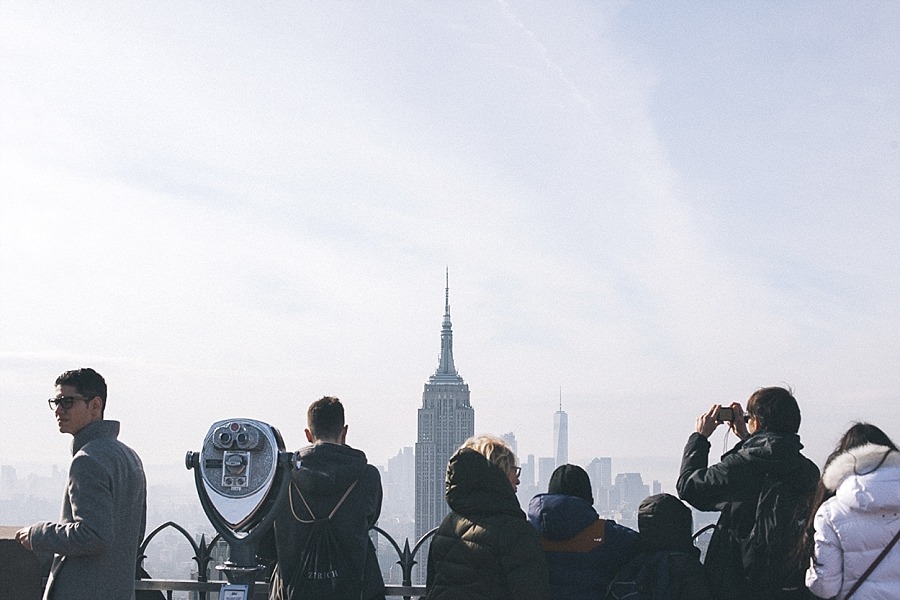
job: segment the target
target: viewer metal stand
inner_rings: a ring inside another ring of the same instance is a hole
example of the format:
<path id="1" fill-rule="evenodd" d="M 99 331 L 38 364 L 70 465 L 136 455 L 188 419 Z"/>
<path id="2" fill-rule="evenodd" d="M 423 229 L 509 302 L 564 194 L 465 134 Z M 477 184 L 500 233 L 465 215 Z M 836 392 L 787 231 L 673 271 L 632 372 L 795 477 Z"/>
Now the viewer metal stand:
<path id="1" fill-rule="evenodd" d="M 207 434 L 201 452 L 188 451 L 185 458 L 186 469 L 194 470 L 195 482 L 202 507 L 213 526 L 230 547 L 230 559 L 221 567 L 230 583 L 222 588 L 219 600 L 248 600 L 252 599 L 257 576 L 265 566 L 257 564 L 257 552 L 260 539 L 271 527 L 277 512 L 286 496 L 295 462 L 295 455 L 284 451 L 284 443 L 278 430 L 268 424 L 248 419 L 231 419 L 214 423 Z"/>

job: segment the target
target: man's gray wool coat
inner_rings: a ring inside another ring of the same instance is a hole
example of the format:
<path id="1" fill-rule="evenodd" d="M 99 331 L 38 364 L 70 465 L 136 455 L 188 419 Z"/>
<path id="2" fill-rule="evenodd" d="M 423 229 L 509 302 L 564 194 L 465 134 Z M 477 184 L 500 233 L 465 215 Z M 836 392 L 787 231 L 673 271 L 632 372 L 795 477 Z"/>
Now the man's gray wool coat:
<path id="1" fill-rule="evenodd" d="M 44 598 L 48 600 L 129 600 L 133 599 L 137 552 L 145 532 L 146 520 L 146 482 L 140 458 L 132 449 L 117 440 L 120 424 L 116 421 L 101 420 L 90 423 L 75 434 L 72 444 L 73 459 L 70 467 L 60 521 L 38 523 L 29 528 L 34 551 L 55 554 Z"/>

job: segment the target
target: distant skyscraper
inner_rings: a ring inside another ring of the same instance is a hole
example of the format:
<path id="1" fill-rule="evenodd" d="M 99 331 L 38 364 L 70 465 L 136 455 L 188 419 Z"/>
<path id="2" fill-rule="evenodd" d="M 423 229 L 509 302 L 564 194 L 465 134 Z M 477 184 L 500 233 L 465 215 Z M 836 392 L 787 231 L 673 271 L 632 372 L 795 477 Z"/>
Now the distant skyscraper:
<path id="1" fill-rule="evenodd" d="M 382 484 L 384 491 L 384 495 L 381 515 L 388 518 L 402 518 L 411 524 L 414 519 L 415 463 L 413 447 L 403 447 L 396 456 L 388 460 L 387 468 L 382 477 Z M 414 531 L 410 531 L 407 535 L 412 536 Z"/>
<path id="2" fill-rule="evenodd" d="M 636 511 L 643 499 L 649 495 L 649 486 L 643 484 L 641 473 L 621 473 L 616 475 L 614 488 L 611 494 L 610 504 L 612 509 Z"/>
<path id="3" fill-rule="evenodd" d="M 599 457 L 598 480 L 597 486 L 608 489 L 612 486 L 612 476 L 611 457 Z"/>
<path id="4" fill-rule="evenodd" d="M 522 484 L 531 486 L 535 484 L 535 458 L 533 454 L 528 454 L 526 462 L 521 463 L 522 469 L 520 477 Z"/>
<path id="5" fill-rule="evenodd" d="M 562 410 L 561 401 L 561 390 L 560 395 L 559 409 L 554 416 L 554 428 L 553 433 L 554 453 L 555 463 L 557 467 L 568 463 L 568 422 L 567 413 Z"/>
<path id="6" fill-rule="evenodd" d="M 518 457 L 517 443 L 516 438 L 514 432 L 507 432 L 499 437 L 508 444 L 512 450 L 514 454 Z"/>
<path id="7" fill-rule="evenodd" d="M 596 456 L 587 467 L 586 470 L 591 480 L 593 488 L 593 495 L 595 502 L 595 507 L 601 512 L 609 510 L 609 492 L 612 484 L 611 473 L 611 458 L 607 457 L 596 458 Z"/>
<path id="8" fill-rule="evenodd" d="M 555 458 L 551 457 L 540 457 L 538 460 L 538 488 L 541 493 L 546 493 L 548 490 L 549 484 L 552 474 L 556 467 L 555 464 Z"/>
<path id="9" fill-rule="evenodd" d="M 449 298 L 449 277 L 445 291 L 445 311 L 441 333 L 441 350 L 437 369 L 424 386 L 422 407 L 418 411 L 418 435 L 415 447 L 416 477 L 415 502 L 415 518 L 416 538 L 420 537 L 439 524 L 449 510 L 444 498 L 446 469 L 449 458 L 466 439 L 474 435 L 474 411 L 470 403 L 470 394 L 468 386 L 457 372 L 454 363 Z"/>

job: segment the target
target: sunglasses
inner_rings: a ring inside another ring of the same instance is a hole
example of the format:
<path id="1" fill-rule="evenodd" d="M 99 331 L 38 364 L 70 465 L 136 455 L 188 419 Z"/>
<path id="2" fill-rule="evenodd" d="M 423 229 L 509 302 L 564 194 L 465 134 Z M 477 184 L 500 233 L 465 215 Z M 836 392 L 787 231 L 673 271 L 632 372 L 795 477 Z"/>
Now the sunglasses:
<path id="1" fill-rule="evenodd" d="M 87 402 L 91 399 L 81 396 L 59 396 L 61 397 L 49 398 L 48 400 L 48 404 L 51 410 L 55 410 L 61 406 L 65 410 L 71 409 L 77 399 L 83 400 Z"/>

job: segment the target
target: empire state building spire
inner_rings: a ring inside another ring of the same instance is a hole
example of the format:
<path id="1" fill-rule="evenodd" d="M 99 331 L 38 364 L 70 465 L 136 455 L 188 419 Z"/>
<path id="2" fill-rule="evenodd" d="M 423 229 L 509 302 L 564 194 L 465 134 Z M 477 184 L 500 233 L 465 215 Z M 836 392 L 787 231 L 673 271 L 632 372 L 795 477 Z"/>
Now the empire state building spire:
<path id="1" fill-rule="evenodd" d="M 430 377 L 430 382 L 462 382 L 455 367 L 453 355 L 453 339 L 451 319 L 450 314 L 449 291 L 449 269 L 447 269 L 446 276 L 445 299 L 445 312 L 443 318 L 441 334 L 441 349 L 438 367 L 435 373 Z"/>
<path id="2" fill-rule="evenodd" d="M 415 448 L 416 475 L 415 510 L 416 539 L 420 537 L 439 525 L 450 509 L 445 500 L 445 478 L 448 460 L 466 439 L 474 435 L 474 410 L 471 405 L 469 387 L 458 373 L 454 364 L 452 331 L 450 315 L 449 290 L 449 268 L 446 275 L 445 306 L 441 332 L 441 349 L 438 367 L 425 384 L 422 399 L 422 406 L 418 411 L 418 433 Z"/>

